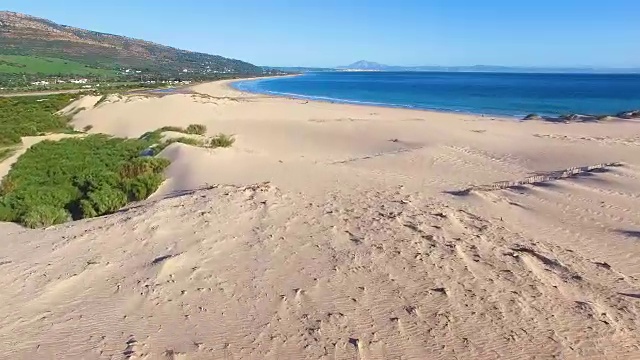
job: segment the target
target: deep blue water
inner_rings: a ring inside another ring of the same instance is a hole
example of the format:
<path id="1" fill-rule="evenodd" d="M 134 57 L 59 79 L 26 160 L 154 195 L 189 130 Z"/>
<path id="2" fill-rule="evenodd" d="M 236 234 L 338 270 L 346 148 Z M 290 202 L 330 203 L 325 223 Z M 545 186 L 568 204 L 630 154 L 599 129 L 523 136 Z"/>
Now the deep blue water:
<path id="1" fill-rule="evenodd" d="M 325 72 L 321 73 L 310 73 L 295 77 L 248 80 L 236 82 L 233 86 L 244 91 L 322 100 L 447 111 L 516 116 L 523 116 L 530 113 L 545 115 L 557 115 L 570 113 L 589 114 L 614 114 L 624 110 L 640 109 L 640 74 L 544 74 L 405 72 Z"/>

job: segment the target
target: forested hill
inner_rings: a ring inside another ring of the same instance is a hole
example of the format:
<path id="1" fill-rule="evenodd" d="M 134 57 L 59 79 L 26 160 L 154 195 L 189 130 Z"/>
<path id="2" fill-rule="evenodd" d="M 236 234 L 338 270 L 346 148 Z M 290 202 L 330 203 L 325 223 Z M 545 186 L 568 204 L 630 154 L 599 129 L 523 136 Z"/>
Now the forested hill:
<path id="1" fill-rule="evenodd" d="M 34 56 L 68 60 L 84 64 L 92 68 L 114 70 L 129 68 L 166 74 L 215 74 L 219 73 L 258 74 L 263 72 L 261 68 L 246 62 L 219 56 L 182 50 L 142 40 L 76 28 L 58 24 L 48 20 L 18 13 L 2 11 L 0 15 L 0 55 Z"/>

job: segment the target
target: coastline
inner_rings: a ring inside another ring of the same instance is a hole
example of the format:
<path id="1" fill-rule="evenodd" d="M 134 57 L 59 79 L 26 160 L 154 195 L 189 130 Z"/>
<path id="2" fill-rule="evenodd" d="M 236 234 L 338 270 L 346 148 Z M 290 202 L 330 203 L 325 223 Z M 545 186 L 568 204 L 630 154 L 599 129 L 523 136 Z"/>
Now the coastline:
<path id="1" fill-rule="evenodd" d="M 417 110 L 445 113 L 475 115 L 485 117 L 507 118 L 513 120 L 530 120 L 526 117 L 534 115 L 550 121 L 561 122 L 576 115 L 583 119 L 577 121 L 592 121 L 605 117 L 620 117 L 616 114 L 637 111 L 638 103 L 624 96 L 610 99 L 613 105 L 607 106 L 595 101 L 588 91 L 575 90 L 577 94 L 584 93 L 584 99 L 579 95 L 555 98 L 550 95 L 539 99 L 540 94 L 535 86 L 531 84 L 521 90 L 525 97 L 514 97 L 496 89 L 495 94 L 489 92 L 486 99 L 496 97 L 494 101 L 479 102 L 474 93 L 469 93 L 470 101 L 456 101 L 434 95 L 433 100 L 427 103 L 409 94 L 406 87 L 399 87 L 397 93 L 385 93 L 383 89 L 378 95 L 352 95 L 341 90 L 339 85 L 334 92 L 318 85 L 313 85 L 317 80 L 310 81 L 311 88 L 307 92 L 304 80 L 288 87 L 283 83 L 270 87 L 280 90 L 268 90 L 269 85 L 260 86 L 259 84 L 279 77 L 262 78 L 238 79 L 229 85 L 239 91 L 268 96 L 284 97 L 301 100 Z M 353 94 L 357 94 L 365 83 L 375 87 L 378 81 L 374 79 L 361 80 L 355 77 L 356 84 L 362 84 L 354 87 Z M 336 75 L 326 76 L 323 72 L 317 82 L 331 84 Z M 392 86 L 395 78 L 387 79 L 383 77 L 380 81 L 389 81 Z M 593 84 L 595 90 L 602 92 L 602 86 Z M 291 88 L 298 88 L 299 93 L 289 92 Z M 429 89 L 425 91 L 426 99 L 430 99 Z M 445 86 L 444 91 L 457 91 Z M 555 86 L 566 86 L 565 81 Z M 532 74 L 514 74 L 522 77 Z M 483 90 L 476 84 L 474 90 Z M 410 81 L 423 81 L 410 77 Z M 518 86 L 511 80 L 510 86 Z M 308 95 L 304 92 L 324 95 Z M 394 98 L 398 103 L 387 101 Z M 476 79 L 467 79 L 471 81 L 485 81 Z M 299 74 L 296 76 L 308 76 L 308 74 Z M 497 80 L 490 80 L 488 86 Z M 551 94 L 559 89 L 551 89 Z M 458 98 L 466 95 L 462 92 Z M 338 83 L 343 82 L 338 78 Z M 454 77 L 453 82 L 458 81 Z"/>
<path id="2" fill-rule="evenodd" d="M 325 99 L 317 97 L 293 94 L 281 94 L 266 92 L 255 92 L 239 89 L 233 85 L 237 83 L 289 77 L 304 76 L 304 74 L 294 74 L 292 75 L 273 76 L 261 78 L 248 78 L 228 80 L 222 80 L 229 89 L 240 94 L 248 94 L 256 96 L 260 96 L 293 100 L 300 100 L 319 103 L 348 105 L 366 107 L 396 109 L 423 112 L 427 113 L 442 114 L 487 118 L 493 120 L 511 120 L 522 121 L 522 117 L 516 116 L 511 116 L 499 114 L 491 114 L 461 111 L 445 110 L 412 107 L 403 105 L 397 105 L 382 103 L 362 102 L 340 99 Z"/>

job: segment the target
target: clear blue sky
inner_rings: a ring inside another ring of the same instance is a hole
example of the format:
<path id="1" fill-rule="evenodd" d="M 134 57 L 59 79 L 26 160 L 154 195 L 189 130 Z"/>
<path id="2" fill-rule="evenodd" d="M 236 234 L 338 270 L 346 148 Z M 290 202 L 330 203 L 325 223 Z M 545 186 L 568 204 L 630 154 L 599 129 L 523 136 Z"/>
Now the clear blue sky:
<path id="1" fill-rule="evenodd" d="M 332 0 L 245 0 L 223 1 L 189 0 L 174 1 L 152 0 L 1 0 L 0 9 L 27 13 L 68 25 L 149 40 L 181 48 L 241 59 L 260 65 L 297 66 L 329 66 L 344 65 L 362 59 L 396 65 L 491 65 L 640 67 L 640 0 Z"/>

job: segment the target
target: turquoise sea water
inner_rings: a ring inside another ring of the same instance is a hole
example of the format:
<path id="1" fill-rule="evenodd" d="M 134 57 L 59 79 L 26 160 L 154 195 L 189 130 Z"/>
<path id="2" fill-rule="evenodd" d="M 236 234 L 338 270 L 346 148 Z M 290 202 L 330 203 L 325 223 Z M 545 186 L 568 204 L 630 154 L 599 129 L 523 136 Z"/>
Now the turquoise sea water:
<path id="1" fill-rule="evenodd" d="M 425 72 L 324 72 L 303 74 L 302 76 L 238 81 L 232 85 L 239 90 L 260 93 L 330 101 L 446 111 L 515 116 L 523 116 L 530 113 L 553 116 L 571 113 L 601 115 L 640 108 L 640 74 L 529 74 L 497 73 L 447 73 Z"/>

